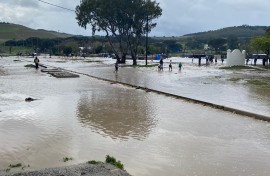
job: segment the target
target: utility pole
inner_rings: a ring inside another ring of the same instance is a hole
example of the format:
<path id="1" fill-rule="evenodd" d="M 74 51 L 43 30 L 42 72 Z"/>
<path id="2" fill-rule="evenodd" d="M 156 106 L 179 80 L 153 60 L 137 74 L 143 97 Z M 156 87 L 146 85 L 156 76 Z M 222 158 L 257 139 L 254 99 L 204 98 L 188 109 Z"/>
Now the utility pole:
<path id="1" fill-rule="evenodd" d="M 58 56 L 60 59 L 60 54 L 59 47 L 60 43 L 59 42 L 59 35 L 58 37 Z M 58 31 L 58 36 L 59 34 L 59 29 Z"/>
<path id="2" fill-rule="evenodd" d="M 148 63 L 147 64 L 148 56 L 148 13 L 147 15 L 146 28 L 146 57 L 145 55 L 146 59 L 146 66 Z"/>

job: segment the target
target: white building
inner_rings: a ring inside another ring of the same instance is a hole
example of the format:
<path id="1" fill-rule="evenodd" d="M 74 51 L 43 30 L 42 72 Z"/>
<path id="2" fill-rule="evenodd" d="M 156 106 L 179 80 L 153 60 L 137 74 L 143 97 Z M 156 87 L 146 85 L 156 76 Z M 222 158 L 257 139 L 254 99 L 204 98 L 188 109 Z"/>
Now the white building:
<path id="1" fill-rule="evenodd" d="M 244 49 L 242 52 L 238 49 L 236 49 L 232 51 L 230 50 L 231 49 L 227 50 L 227 66 L 241 66 L 245 65 L 246 53 L 246 52 Z"/>

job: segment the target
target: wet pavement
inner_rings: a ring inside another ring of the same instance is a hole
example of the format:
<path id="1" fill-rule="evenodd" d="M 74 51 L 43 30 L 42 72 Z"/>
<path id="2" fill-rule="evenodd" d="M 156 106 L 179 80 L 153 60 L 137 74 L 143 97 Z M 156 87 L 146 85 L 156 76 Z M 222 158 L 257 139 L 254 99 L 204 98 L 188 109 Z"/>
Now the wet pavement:
<path id="1" fill-rule="evenodd" d="M 23 67 L 32 62 L 32 58 L 23 58 L 19 61 L 12 61 L 16 58 L 5 58 L 0 60 L 0 169 L 5 169 L 11 164 L 21 163 L 25 165 L 30 165 L 30 169 L 36 169 L 82 163 L 93 159 L 103 161 L 107 154 L 114 156 L 124 164 L 126 169 L 130 174 L 146 176 L 153 175 L 203 175 L 237 176 L 254 175 L 265 176 L 269 175 L 270 153 L 270 126 L 268 122 L 261 121 L 197 104 L 192 103 L 179 99 L 95 79 L 82 75 L 78 78 L 55 78 L 38 70 Z M 251 110 L 262 114 L 270 115 L 265 107 L 269 107 L 269 92 L 242 84 L 228 83 L 226 71 L 217 69 L 213 67 L 197 67 L 190 63 L 185 63 L 181 73 L 175 70 L 175 64 L 171 73 L 165 68 L 163 73 L 157 72 L 156 68 L 120 68 L 119 72 L 115 75 L 112 60 L 104 59 L 104 63 L 57 59 L 40 58 L 42 63 L 96 76 L 112 79 L 192 97 L 230 105 L 234 104 L 240 108 Z M 66 163 L 62 161 L 63 157 L 73 157 L 72 161 Z M 25 102 L 25 97 L 31 97 L 38 100 L 31 102 Z M 255 102 L 241 102 L 246 100 Z"/>

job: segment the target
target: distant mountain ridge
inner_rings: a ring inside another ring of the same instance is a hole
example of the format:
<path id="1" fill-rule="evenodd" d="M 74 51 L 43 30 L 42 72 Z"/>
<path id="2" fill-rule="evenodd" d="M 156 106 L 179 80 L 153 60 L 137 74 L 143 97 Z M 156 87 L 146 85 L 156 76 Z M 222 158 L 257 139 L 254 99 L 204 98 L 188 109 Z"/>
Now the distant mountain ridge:
<path id="1" fill-rule="evenodd" d="M 265 34 L 265 31 L 268 26 L 253 26 L 244 25 L 240 26 L 228 27 L 216 30 L 211 30 L 211 31 L 188 34 L 182 36 L 172 37 L 154 37 L 152 38 L 169 39 L 176 39 L 185 40 L 188 38 L 195 38 L 201 40 L 207 40 L 215 38 L 223 38 L 236 37 L 240 39 L 250 39 L 257 36 L 261 36 Z M 20 40 L 29 38 L 33 37 L 53 39 L 54 38 L 65 38 L 72 37 L 75 35 L 70 34 L 55 32 L 57 31 L 52 31 L 41 29 L 37 29 L 37 30 L 26 27 L 22 25 L 2 22 L 0 22 L 0 43 L 4 42 L 8 40 Z"/>
<path id="2" fill-rule="evenodd" d="M 199 39 L 220 38 L 227 38 L 231 37 L 246 38 L 252 38 L 257 36 L 261 36 L 265 34 L 265 30 L 269 27 L 267 26 L 253 26 L 244 25 L 240 26 L 228 27 L 216 30 L 213 30 L 205 32 L 201 32 L 190 34 L 185 35 L 182 37 L 195 37 Z"/>
<path id="3" fill-rule="evenodd" d="M 3 42 L 9 40 L 18 40 L 25 39 L 33 37 L 44 38 L 50 38 L 48 39 L 57 38 L 65 38 L 73 36 L 73 35 L 70 34 L 60 33 L 53 31 L 49 31 L 41 29 L 35 30 L 21 25 L 15 24 L 10 23 L 0 22 L 0 42 Z"/>

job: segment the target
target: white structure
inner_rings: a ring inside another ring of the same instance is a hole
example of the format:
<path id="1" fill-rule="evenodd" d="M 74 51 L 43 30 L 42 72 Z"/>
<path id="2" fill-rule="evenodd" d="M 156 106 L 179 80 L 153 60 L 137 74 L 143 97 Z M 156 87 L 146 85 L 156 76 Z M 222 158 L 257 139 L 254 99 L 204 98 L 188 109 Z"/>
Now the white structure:
<path id="1" fill-rule="evenodd" d="M 234 66 L 245 65 L 246 52 L 244 49 L 242 52 L 238 49 L 236 49 L 232 51 L 230 49 L 228 50 L 227 51 L 227 66 Z"/>

